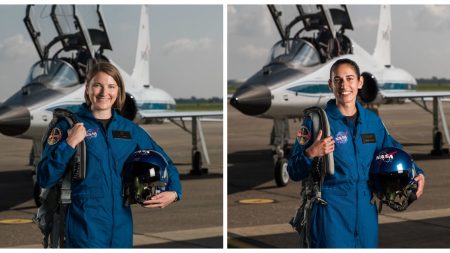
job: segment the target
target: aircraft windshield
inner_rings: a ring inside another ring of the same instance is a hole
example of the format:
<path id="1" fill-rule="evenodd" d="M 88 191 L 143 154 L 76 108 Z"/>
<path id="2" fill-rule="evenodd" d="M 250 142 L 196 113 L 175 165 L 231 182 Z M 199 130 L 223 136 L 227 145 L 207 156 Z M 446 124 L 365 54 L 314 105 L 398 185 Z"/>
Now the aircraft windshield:
<path id="1" fill-rule="evenodd" d="M 318 52 L 314 46 L 307 42 L 303 40 L 289 40 L 286 42 L 280 41 L 275 44 L 272 48 L 269 59 L 268 64 L 273 63 L 278 63 L 291 64 L 297 66 L 297 65 L 308 67 L 313 66 L 320 63 L 320 57 Z"/>
<path id="2" fill-rule="evenodd" d="M 71 65 L 64 61 L 60 60 L 46 60 L 42 62 L 38 62 L 32 66 L 26 82 L 26 84 L 33 83 L 41 83 L 52 88 L 60 88 L 69 87 L 75 85 L 79 83 L 78 75 Z"/>

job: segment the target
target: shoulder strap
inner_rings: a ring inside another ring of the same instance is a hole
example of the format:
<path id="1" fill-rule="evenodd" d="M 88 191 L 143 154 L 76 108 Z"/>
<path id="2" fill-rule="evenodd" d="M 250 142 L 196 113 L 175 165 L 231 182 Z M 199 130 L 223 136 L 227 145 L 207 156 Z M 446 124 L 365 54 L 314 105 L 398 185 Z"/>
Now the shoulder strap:
<path id="1" fill-rule="evenodd" d="M 327 138 L 325 137 L 331 136 L 331 130 L 326 112 L 320 107 L 312 107 L 305 109 L 304 114 L 306 117 L 310 117 L 312 121 L 312 128 L 313 134 L 312 139 L 315 140 L 320 129 L 323 133 L 322 138 Z M 322 162 L 321 166 L 324 173 L 321 173 L 324 175 L 325 173 L 329 175 L 334 175 L 334 160 L 333 153 L 329 153 L 323 158 L 325 159 L 320 159 Z"/>
<path id="2" fill-rule="evenodd" d="M 73 165 L 74 170 L 72 174 L 72 180 L 81 180 L 85 178 L 86 174 L 86 145 L 84 140 L 76 146 L 76 152 L 74 162 L 74 167 Z M 63 118 L 68 122 L 71 127 L 77 123 L 79 123 L 79 121 L 73 112 L 65 109 L 56 108 L 53 113 L 53 120 Z"/>
<path id="3" fill-rule="evenodd" d="M 295 215 L 291 220 L 290 223 L 297 231 L 300 237 L 300 247 L 305 248 L 311 248 L 311 237 L 310 232 L 312 208 L 314 203 L 318 203 L 322 205 L 327 205 L 327 203 L 321 196 L 321 188 L 324 180 L 325 174 L 334 175 L 334 164 L 333 153 L 326 155 L 328 156 L 313 159 L 311 171 L 308 176 L 302 182 L 300 197 L 300 206 Z M 331 135 L 331 131 L 326 113 L 321 107 L 311 107 L 304 110 L 304 116 L 310 118 L 312 122 L 312 130 L 313 134 L 312 139 L 315 140 L 320 129 L 323 131 L 323 139 Z"/>
<path id="4" fill-rule="evenodd" d="M 71 190 L 71 182 L 84 179 L 86 175 L 86 148 L 85 141 L 83 141 L 76 146 L 76 153 L 74 157 L 73 157 L 69 166 L 70 170 L 66 172 L 61 184 L 61 204 L 68 204 L 72 201 L 70 200 Z M 56 108 L 53 113 L 53 118 L 48 127 L 48 129 L 42 140 L 42 145 L 44 146 L 49 134 L 50 130 L 53 129 L 60 120 L 64 120 L 68 123 L 70 127 L 79 122 L 77 118 L 74 113 L 68 110 L 60 108 Z"/>
<path id="5" fill-rule="evenodd" d="M 80 180 L 84 178 L 86 173 L 86 146 L 83 140 L 76 148 L 76 155 L 71 159 L 63 178 L 58 183 L 58 184 L 49 189 L 44 189 L 42 194 L 46 193 L 45 197 L 41 197 L 44 201 L 38 210 L 33 220 L 39 227 L 44 236 L 42 243 L 44 248 L 51 247 L 51 248 L 64 247 L 65 239 L 65 214 L 68 207 L 71 202 L 71 184 L 73 180 Z M 48 128 L 43 137 L 42 142 L 43 148 L 51 131 L 59 121 L 64 120 L 68 123 L 70 127 L 79 122 L 74 113 L 64 109 L 56 108 L 53 113 L 53 118 L 48 127 Z"/>

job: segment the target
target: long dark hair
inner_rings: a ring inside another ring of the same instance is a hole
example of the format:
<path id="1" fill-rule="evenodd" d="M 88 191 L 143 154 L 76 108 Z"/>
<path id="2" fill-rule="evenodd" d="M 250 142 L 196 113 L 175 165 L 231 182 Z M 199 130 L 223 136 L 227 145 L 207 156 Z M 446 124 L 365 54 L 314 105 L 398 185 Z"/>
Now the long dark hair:
<path id="1" fill-rule="evenodd" d="M 359 80 L 360 76 L 360 70 L 358 65 L 353 60 L 346 58 L 345 58 L 337 60 L 331 67 L 330 70 L 330 81 L 332 77 L 332 73 L 334 73 L 339 66 L 343 64 L 347 64 L 351 66 L 355 71 Z"/>

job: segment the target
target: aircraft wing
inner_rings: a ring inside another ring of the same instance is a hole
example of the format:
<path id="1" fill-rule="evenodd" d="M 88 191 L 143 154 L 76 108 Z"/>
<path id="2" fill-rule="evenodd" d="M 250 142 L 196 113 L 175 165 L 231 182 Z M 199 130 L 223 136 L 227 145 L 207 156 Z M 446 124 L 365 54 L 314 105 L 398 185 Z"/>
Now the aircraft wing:
<path id="1" fill-rule="evenodd" d="M 152 110 L 139 110 L 138 112 L 141 116 L 141 117 L 146 119 L 155 118 L 175 118 L 194 117 L 214 117 L 223 116 L 223 111 L 166 111 L 156 112 Z"/>
<path id="2" fill-rule="evenodd" d="M 380 94 L 383 98 L 423 98 L 427 97 L 431 98 L 432 97 L 450 97 L 450 91 L 432 91 L 428 92 L 424 91 L 412 91 L 404 90 L 406 91 L 390 90 L 382 90 L 381 89 Z"/>

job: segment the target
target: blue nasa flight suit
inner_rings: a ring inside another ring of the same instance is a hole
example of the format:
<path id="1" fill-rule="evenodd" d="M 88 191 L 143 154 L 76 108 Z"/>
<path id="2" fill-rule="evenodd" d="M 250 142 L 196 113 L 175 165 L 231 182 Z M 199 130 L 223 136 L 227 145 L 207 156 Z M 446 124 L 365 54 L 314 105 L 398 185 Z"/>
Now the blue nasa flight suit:
<path id="1" fill-rule="evenodd" d="M 142 149 L 149 149 L 157 151 L 163 155 L 169 163 L 168 168 L 169 181 L 166 191 L 176 191 L 181 200 L 181 186 L 177 170 L 170 158 L 142 128 L 121 116 L 113 109 L 112 118 L 106 130 L 101 123 L 96 120 L 87 105 L 83 104 L 76 114 L 79 121 L 84 123 L 87 133 L 85 138 L 87 157 L 87 173 L 85 179 L 79 182 L 72 182 L 71 202 L 66 215 L 66 247 L 73 248 L 104 248 L 109 247 L 114 248 L 133 247 L 133 225 L 131 208 L 123 205 L 121 172 L 125 161 L 134 151 Z M 69 161 L 76 151 L 66 141 L 69 125 L 65 120 L 61 120 L 55 127 L 61 129 L 62 137 L 57 143 L 48 142 L 45 146 L 42 158 L 37 168 L 37 179 L 40 186 L 44 188 L 50 188 L 61 179 Z M 117 134 L 119 130 L 121 134 Z"/>
<path id="2" fill-rule="evenodd" d="M 356 103 L 358 114 L 355 124 L 342 115 L 336 106 L 336 102 L 333 98 L 327 104 L 325 109 L 330 124 L 331 134 L 335 141 L 334 159 L 335 171 L 333 176 L 327 175 L 322 186 L 322 198 L 329 204 L 325 205 L 314 203 L 311 213 L 310 230 L 312 247 L 325 248 L 373 248 L 378 246 L 378 221 L 376 205 L 371 203 L 372 195 L 368 185 L 370 166 L 376 150 L 386 147 L 394 147 L 401 148 L 400 144 L 393 139 L 389 134 L 378 116 L 362 107 L 360 103 Z M 290 178 L 296 181 L 304 179 L 308 174 L 312 164 L 312 159 L 308 158 L 304 152 L 314 141 L 311 137 L 296 141 L 288 165 L 288 170 Z M 310 118 L 305 118 L 302 128 L 304 137 L 308 132 L 312 136 L 312 122 Z M 424 172 L 416 166 L 418 174 Z"/>

